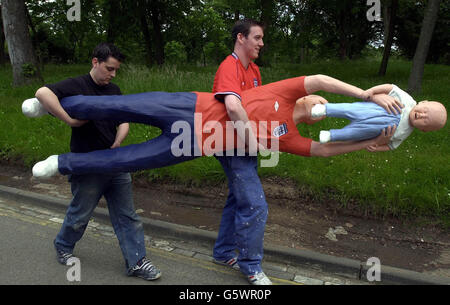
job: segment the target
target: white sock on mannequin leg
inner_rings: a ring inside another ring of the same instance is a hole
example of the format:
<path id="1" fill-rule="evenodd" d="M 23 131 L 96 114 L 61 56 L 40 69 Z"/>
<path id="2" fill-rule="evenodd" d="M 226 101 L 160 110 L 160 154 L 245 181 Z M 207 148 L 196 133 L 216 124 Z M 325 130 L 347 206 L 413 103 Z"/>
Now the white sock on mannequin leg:
<path id="1" fill-rule="evenodd" d="M 315 118 L 327 115 L 326 114 L 326 106 L 322 104 L 315 104 L 311 109 L 311 117 L 314 118 Z"/>
<path id="2" fill-rule="evenodd" d="M 326 143 L 331 141 L 331 135 L 330 131 L 320 131 L 319 140 L 320 138 L 320 143 Z"/>
<path id="3" fill-rule="evenodd" d="M 39 162 L 34 165 L 32 170 L 33 174 L 34 177 L 39 178 L 48 178 L 58 173 L 59 173 L 58 168 L 58 155 L 52 155 L 45 160 Z"/>

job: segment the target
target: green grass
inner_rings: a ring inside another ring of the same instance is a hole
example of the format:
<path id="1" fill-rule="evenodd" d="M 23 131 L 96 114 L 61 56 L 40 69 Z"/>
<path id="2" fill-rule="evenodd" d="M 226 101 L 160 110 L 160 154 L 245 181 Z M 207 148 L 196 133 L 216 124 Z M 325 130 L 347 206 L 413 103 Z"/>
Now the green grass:
<path id="1" fill-rule="evenodd" d="M 366 211 L 380 215 L 391 215 L 416 218 L 431 217 L 441 224 L 450 225 L 450 207 L 449 124 L 441 131 L 426 134 L 416 131 L 395 151 L 382 153 L 371 153 L 364 151 L 328 158 L 306 158 L 282 153 L 277 167 L 259 169 L 261 177 L 278 176 L 296 181 L 299 187 L 320 199 L 332 198 L 342 208 L 356 204 Z M 49 116 L 37 119 L 28 119 L 21 114 L 20 106 L 23 100 L 33 96 L 40 84 L 18 88 L 11 88 L 12 77 L 10 67 L 2 67 L 0 73 L 0 158 L 21 158 L 27 166 L 50 155 L 69 151 L 70 128 L 59 121 Z M 393 83 L 406 89 L 411 63 L 404 61 L 390 61 L 387 75 L 383 78 L 377 76 L 379 62 L 366 60 L 342 62 L 333 61 L 302 65 L 281 65 L 261 69 L 263 84 L 295 76 L 321 73 L 332 76 L 363 88 L 384 83 Z M 196 67 L 190 66 L 147 69 L 139 66 L 124 65 L 114 82 L 120 86 L 123 93 L 128 94 L 149 91 L 211 91 L 216 67 Z M 223 181 L 225 177 L 218 162 L 212 157 L 206 157 L 165 168 L 140 172 L 139 175 L 151 179 L 167 179 L 179 182 L 201 185 Z M 450 109 L 448 86 L 450 82 L 450 66 L 427 65 L 425 70 L 422 95 L 414 96 L 417 101 L 424 99 L 441 101 Z M 43 73 L 47 84 L 69 77 L 86 73 L 90 67 L 86 65 L 47 65 Z M 329 118 L 311 126 L 306 125 L 298 127 L 302 135 L 317 140 L 320 129 L 340 128 L 346 124 L 345 120 Z M 161 132 L 156 128 L 132 123 L 130 133 L 124 144 L 138 143 L 156 136 Z M 356 99 L 323 93 L 324 97 L 333 102 L 350 102 Z"/>

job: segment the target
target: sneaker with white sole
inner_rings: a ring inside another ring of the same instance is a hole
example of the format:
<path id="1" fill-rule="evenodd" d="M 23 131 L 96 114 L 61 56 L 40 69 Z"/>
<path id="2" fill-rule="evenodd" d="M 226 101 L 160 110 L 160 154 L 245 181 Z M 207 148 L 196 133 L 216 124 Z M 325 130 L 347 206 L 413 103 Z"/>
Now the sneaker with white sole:
<path id="1" fill-rule="evenodd" d="M 151 261 L 144 257 L 144 258 L 140 260 L 136 266 L 131 270 L 130 275 L 130 276 L 134 276 L 147 280 L 155 280 L 161 277 L 161 272 L 157 267 L 153 265 Z"/>
<path id="2" fill-rule="evenodd" d="M 228 266 L 236 270 L 240 270 L 240 268 L 238 264 L 237 263 L 237 257 L 233 257 L 233 258 L 224 261 L 213 259 L 213 261 L 216 265 L 217 264 L 225 266 Z"/>
<path id="3" fill-rule="evenodd" d="M 266 276 L 264 272 L 258 272 L 260 273 L 255 273 L 257 274 L 247 276 L 249 283 L 253 285 L 272 285 L 272 283 L 270 279 Z"/>
<path id="4" fill-rule="evenodd" d="M 52 155 L 45 160 L 37 163 L 33 166 L 32 171 L 34 177 L 39 178 L 48 178 L 58 173 L 59 173 L 58 168 L 58 155 Z"/>
<path id="5" fill-rule="evenodd" d="M 56 249 L 56 253 L 58 262 L 63 265 L 69 265 L 68 263 L 71 258 L 75 258 L 72 253 L 66 252 L 65 251 Z"/>
<path id="6" fill-rule="evenodd" d="M 47 110 L 44 108 L 37 98 L 26 99 L 22 104 L 22 111 L 25 116 L 34 118 L 43 116 L 44 115 L 48 114 Z"/>

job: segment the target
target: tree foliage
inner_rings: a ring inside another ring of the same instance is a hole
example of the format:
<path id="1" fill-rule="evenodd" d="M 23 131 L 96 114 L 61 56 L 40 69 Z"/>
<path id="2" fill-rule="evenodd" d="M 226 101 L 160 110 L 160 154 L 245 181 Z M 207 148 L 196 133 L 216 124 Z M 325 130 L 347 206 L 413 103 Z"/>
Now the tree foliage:
<path id="1" fill-rule="evenodd" d="M 397 34 L 395 35 L 397 44 L 402 54 L 408 59 L 412 59 L 415 53 L 421 31 L 422 21 L 424 19 L 425 9 L 429 0 L 420 0 L 416 1 L 404 0 L 400 0 L 399 6 Z M 450 64 L 450 1 L 441 1 L 439 12 L 429 50 L 428 55 L 428 62 L 433 63 Z"/>
<path id="2" fill-rule="evenodd" d="M 166 52 L 170 50 L 169 61 L 173 60 L 174 52 L 182 52 L 175 56 L 187 62 L 205 65 L 218 63 L 232 50 L 230 30 L 236 19 L 252 18 L 266 23 L 264 42 L 265 47 L 261 55 L 263 64 L 274 62 L 301 62 L 327 58 L 353 59 L 363 56 L 366 50 L 383 46 L 383 21 L 371 22 L 367 20 L 366 14 L 369 7 L 365 1 L 353 0 L 282 0 L 278 1 L 258 0 L 241 1 L 237 0 L 81 0 L 81 22 L 69 21 L 66 14 L 70 6 L 64 1 L 25 0 L 29 15 L 29 26 L 34 48 L 41 62 L 86 62 L 94 46 L 100 41 L 108 41 L 116 43 L 131 61 L 148 65 L 163 64 L 166 60 Z M 415 52 L 426 5 L 429 0 L 398 0 L 395 26 L 393 30 L 393 48 L 411 60 Z M 431 44 L 428 61 L 448 64 L 450 60 L 449 30 L 450 6 L 449 1 L 442 1 L 434 35 Z M 381 1 L 384 6 L 388 1 Z"/>

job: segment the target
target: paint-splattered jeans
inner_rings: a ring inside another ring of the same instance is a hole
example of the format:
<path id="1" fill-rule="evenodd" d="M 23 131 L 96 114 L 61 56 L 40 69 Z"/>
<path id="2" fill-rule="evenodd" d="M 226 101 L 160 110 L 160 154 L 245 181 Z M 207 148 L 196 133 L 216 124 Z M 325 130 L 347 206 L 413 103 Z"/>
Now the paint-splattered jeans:
<path id="1" fill-rule="evenodd" d="M 228 260 L 236 256 L 235 250 L 239 250 L 238 263 L 240 269 L 244 274 L 249 275 L 261 272 L 261 263 L 263 256 L 263 241 L 265 226 L 268 214 L 268 207 L 260 180 L 257 171 L 257 157 L 243 156 L 233 156 L 226 156 L 216 157 L 221 164 L 228 178 L 229 194 L 223 212 L 218 235 L 214 248 L 213 255 L 216 260 Z"/>
<path id="2" fill-rule="evenodd" d="M 132 194 L 132 190 L 131 177 L 129 173 L 120 173 L 116 174 L 103 174 L 73 175 L 69 176 L 73 198 L 69 206 L 61 229 L 54 242 L 56 248 L 67 252 L 72 253 L 76 243 L 80 240 L 84 233 L 93 212 L 102 196 L 104 196 L 107 202 L 111 222 L 120 245 L 125 261 L 126 270 L 129 272 L 131 268 L 135 266 L 139 260 L 146 255 L 143 226 L 139 218 L 135 212 Z"/>

